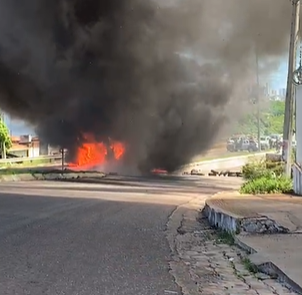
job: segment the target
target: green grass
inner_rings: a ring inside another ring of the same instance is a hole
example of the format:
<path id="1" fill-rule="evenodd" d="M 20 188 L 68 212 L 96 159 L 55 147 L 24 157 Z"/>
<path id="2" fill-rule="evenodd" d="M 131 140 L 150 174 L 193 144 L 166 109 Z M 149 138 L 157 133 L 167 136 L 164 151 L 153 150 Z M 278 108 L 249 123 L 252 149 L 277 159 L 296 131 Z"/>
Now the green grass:
<path id="1" fill-rule="evenodd" d="M 16 175 L 29 174 L 48 174 L 57 173 L 61 173 L 63 172 L 59 169 L 39 170 L 39 167 L 32 167 L 34 168 L 27 167 L 21 168 L 13 167 L 15 168 L 10 168 L 0 169 L 0 176 Z M 64 170 L 63 174 L 78 174 L 78 175 L 83 173 L 87 175 L 92 174 L 104 175 L 105 174 L 99 171 L 87 171 L 83 170 L 83 171 Z"/>
<path id="2" fill-rule="evenodd" d="M 254 274 L 258 272 L 258 270 L 256 266 L 251 262 L 249 258 L 246 257 L 242 259 L 242 262 L 246 270 L 249 271 L 249 272 Z"/>
<path id="3" fill-rule="evenodd" d="M 32 166 L 46 164 L 50 164 L 54 162 L 49 159 L 38 159 L 36 160 L 26 161 L 20 164 L 16 164 L 19 166 Z"/>
<path id="4" fill-rule="evenodd" d="M 35 159 L 37 160 L 25 161 L 21 163 L 11 162 L 13 163 L 1 163 L 0 165 L 0 169 L 5 169 L 22 168 L 33 167 L 41 165 L 51 164 L 55 162 L 51 159 Z"/>
<path id="5" fill-rule="evenodd" d="M 234 245 L 235 242 L 234 237 L 232 234 L 226 231 L 218 231 L 217 236 L 217 243 L 232 245 Z"/>
<path id="6" fill-rule="evenodd" d="M 14 175 L 27 174 L 31 174 L 36 173 L 38 172 L 30 169 L 7 168 L 5 169 L 0 169 L 0 175 Z"/>
<path id="7" fill-rule="evenodd" d="M 267 176 L 263 176 L 258 178 L 249 180 L 243 184 L 240 190 L 240 193 L 245 194 L 264 194 L 285 193 L 291 193 L 293 188 L 292 180 L 283 176 L 278 178 L 274 177 Z"/>
<path id="8" fill-rule="evenodd" d="M 53 163 L 53 160 L 47 159 L 34 159 L 36 160 L 24 161 L 21 163 L 12 163 L 2 164 L 2 167 L 14 167 L 31 166 L 46 164 L 50 164 Z"/>
<path id="9" fill-rule="evenodd" d="M 37 160 L 25 161 L 21 163 L 8 163 L 2 164 L 1 162 L 0 171 L 0 175 L 16 175 L 32 173 L 36 173 L 38 172 L 33 169 L 36 167 L 40 165 L 44 165 L 53 163 L 53 160 L 47 159 L 35 159 Z"/>

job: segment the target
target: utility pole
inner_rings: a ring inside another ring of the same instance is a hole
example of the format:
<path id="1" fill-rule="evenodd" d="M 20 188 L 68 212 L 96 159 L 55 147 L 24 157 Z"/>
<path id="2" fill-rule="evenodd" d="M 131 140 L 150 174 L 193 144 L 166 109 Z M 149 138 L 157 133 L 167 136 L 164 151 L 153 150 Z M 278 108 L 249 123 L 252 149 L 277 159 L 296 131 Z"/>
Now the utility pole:
<path id="1" fill-rule="evenodd" d="M 255 51 L 256 63 L 256 69 L 257 89 L 256 94 L 257 112 L 257 136 L 258 146 L 258 150 L 261 151 L 260 133 L 260 97 L 259 92 L 260 88 L 259 79 L 259 66 L 258 55 L 257 44 L 256 47 Z"/>
<path id="2" fill-rule="evenodd" d="M 61 165 L 61 170 L 64 171 L 65 165 L 65 149 L 63 148 L 61 148 L 61 154 L 62 158 Z"/>
<path id="3" fill-rule="evenodd" d="M 284 173 L 285 172 L 286 176 L 291 177 L 291 154 L 292 148 L 293 126 L 294 98 L 294 92 L 293 77 L 295 69 L 296 59 L 296 54 L 298 39 L 299 28 L 300 6 L 300 0 L 292 0 L 292 15 L 291 26 L 290 43 L 289 52 L 288 69 L 287 86 L 285 104 L 284 124 L 283 129 L 283 142 L 282 157 L 286 164 Z"/>

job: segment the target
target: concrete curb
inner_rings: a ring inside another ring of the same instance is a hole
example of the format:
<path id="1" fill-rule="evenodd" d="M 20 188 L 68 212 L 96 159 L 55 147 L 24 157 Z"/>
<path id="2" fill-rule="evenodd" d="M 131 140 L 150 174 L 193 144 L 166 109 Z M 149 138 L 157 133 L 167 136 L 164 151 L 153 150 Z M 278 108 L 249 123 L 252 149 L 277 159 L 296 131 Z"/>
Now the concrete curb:
<path id="1" fill-rule="evenodd" d="M 0 178 L 0 182 L 9 182 L 26 181 L 32 181 L 36 180 L 36 179 L 33 174 L 27 173 L 26 174 L 22 174 L 18 175 L 19 174 L 13 175 L 1 175 Z"/>
<path id="2" fill-rule="evenodd" d="M 236 217 L 226 214 L 218 208 L 214 208 L 207 203 L 207 201 L 206 200 L 202 213 L 208 220 L 211 226 L 224 230 L 229 232 L 234 233 L 238 232 L 240 225 L 240 221 L 241 220 Z"/>
<path id="3" fill-rule="evenodd" d="M 227 231 L 233 234 L 235 243 L 237 246 L 251 254 L 249 258 L 259 271 L 272 276 L 276 276 L 280 282 L 284 284 L 289 288 L 299 294 L 302 294 L 302 287 L 295 282 L 282 271 L 279 267 L 272 262 L 263 260 L 259 264 L 253 260 L 253 255 L 258 255 L 258 253 L 255 249 L 248 245 L 240 239 L 240 233 L 242 221 L 245 218 L 238 216 L 234 216 L 230 213 L 225 212 L 218 207 L 211 205 L 211 196 L 209 199 L 205 201 L 205 205 L 202 211 L 202 213 L 208 220 L 211 226 Z M 222 192 L 219 193 L 212 196 L 219 196 Z"/>
<path id="4" fill-rule="evenodd" d="M 244 232 L 250 234 L 283 234 L 291 232 L 289 229 L 284 227 L 279 224 L 274 220 L 267 217 L 267 216 L 256 215 L 246 216 L 248 217 L 239 216 L 231 212 L 229 212 L 223 209 L 218 205 L 213 204 L 212 198 L 205 201 L 205 205 L 203 209 L 203 214 L 208 220 L 211 226 L 227 231 L 233 234 L 238 234 Z M 214 197 L 218 195 L 214 195 Z"/>

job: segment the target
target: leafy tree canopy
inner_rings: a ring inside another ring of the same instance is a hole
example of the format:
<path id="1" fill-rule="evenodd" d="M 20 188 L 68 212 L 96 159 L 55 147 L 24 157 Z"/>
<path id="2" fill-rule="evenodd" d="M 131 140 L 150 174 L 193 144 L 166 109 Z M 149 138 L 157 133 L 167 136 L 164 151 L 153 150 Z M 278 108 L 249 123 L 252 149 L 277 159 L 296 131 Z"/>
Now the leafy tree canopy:
<path id="1" fill-rule="evenodd" d="M 12 143 L 11 138 L 9 132 L 9 130 L 3 119 L 0 119 L 0 146 L 2 150 L 2 146 L 4 142 L 7 150 L 11 148 L 12 147 Z"/>
<path id="2" fill-rule="evenodd" d="M 270 101 L 269 105 L 266 109 L 262 109 L 260 115 L 260 126 L 261 134 L 267 135 L 274 134 L 283 134 L 283 126 L 285 106 L 285 101 Z M 245 116 L 239 120 L 238 125 L 236 132 L 246 134 L 257 134 L 257 116 L 256 111 L 255 113 L 249 114 Z"/>

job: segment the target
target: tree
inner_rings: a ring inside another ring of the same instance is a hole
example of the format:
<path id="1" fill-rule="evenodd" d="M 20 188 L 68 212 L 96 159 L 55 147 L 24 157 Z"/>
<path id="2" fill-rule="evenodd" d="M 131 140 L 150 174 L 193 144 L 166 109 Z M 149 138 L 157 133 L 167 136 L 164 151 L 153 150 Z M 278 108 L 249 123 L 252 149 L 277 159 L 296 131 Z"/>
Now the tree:
<path id="1" fill-rule="evenodd" d="M 0 118 L 0 143 L 2 158 L 5 157 L 6 151 L 12 147 L 12 143 L 11 138 L 9 132 L 9 130 L 3 119 L 4 118 Z"/>
<path id="2" fill-rule="evenodd" d="M 285 101 L 271 101 L 270 106 L 270 112 L 273 116 L 277 117 L 278 116 L 283 116 L 285 111 Z"/>
<path id="3" fill-rule="evenodd" d="M 281 134 L 283 131 L 283 126 L 285 106 L 285 101 L 270 101 L 269 106 L 264 109 L 261 109 L 260 118 L 260 127 L 261 133 L 266 135 L 277 134 Z M 238 123 L 237 132 L 245 134 L 257 134 L 257 117 L 255 112 L 248 114 L 241 118 Z"/>
<path id="4" fill-rule="evenodd" d="M 284 116 L 285 108 L 285 102 L 283 101 L 272 101 L 270 105 L 270 109 L 265 120 L 267 127 L 267 134 L 281 134 L 283 131 Z"/>

